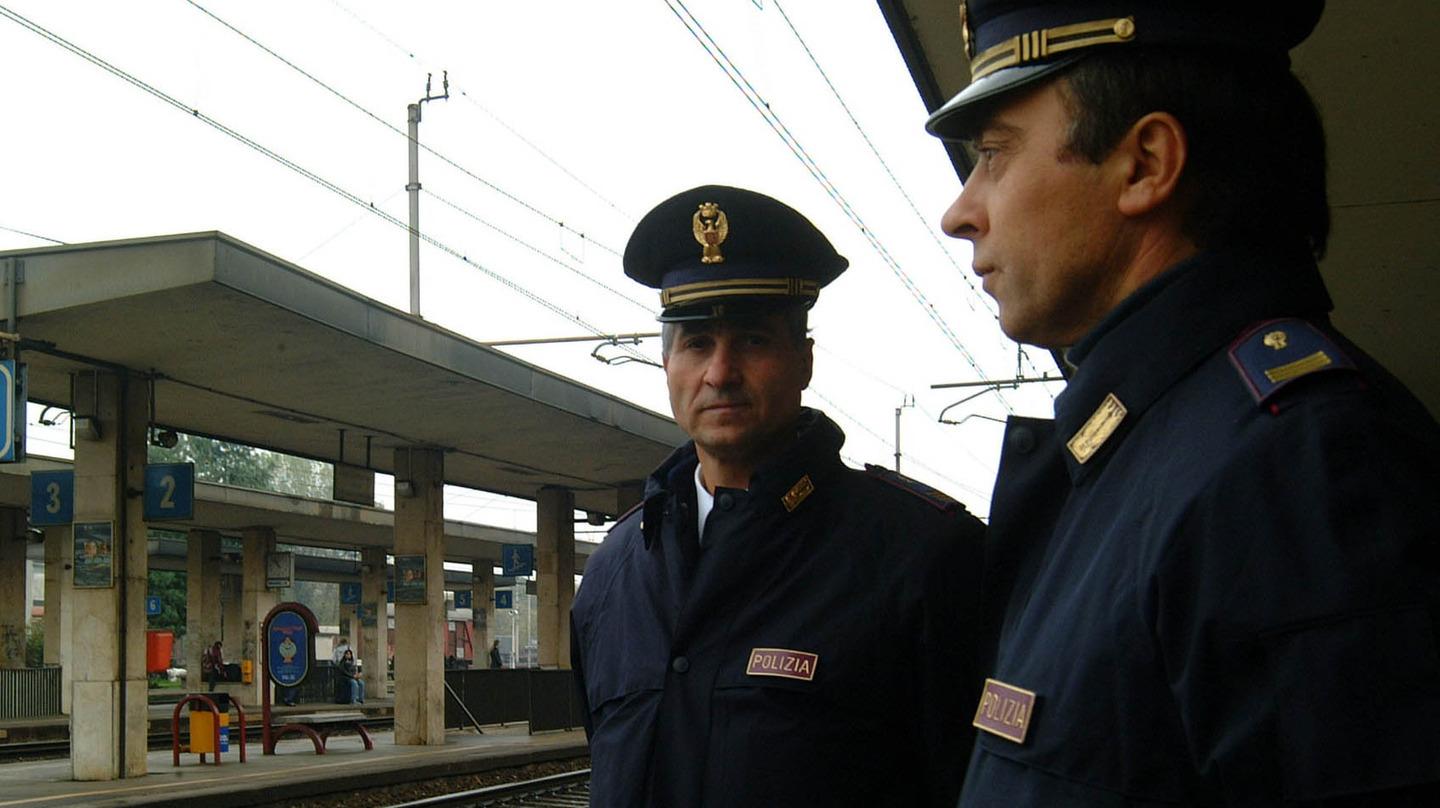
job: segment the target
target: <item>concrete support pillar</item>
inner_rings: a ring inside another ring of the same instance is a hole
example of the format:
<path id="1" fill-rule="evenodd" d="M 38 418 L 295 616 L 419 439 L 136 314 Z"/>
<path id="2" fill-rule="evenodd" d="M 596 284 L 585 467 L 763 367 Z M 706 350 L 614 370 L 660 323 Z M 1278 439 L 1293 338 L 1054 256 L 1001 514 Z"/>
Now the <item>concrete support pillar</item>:
<path id="1" fill-rule="evenodd" d="M 538 653 L 540 667 L 570 669 L 569 615 L 574 595 L 574 496 L 571 490 L 555 487 L 541 488 L 537 498 L 537 546 L 536 550 Z"/>
<path id="2" fill-rule="evenodd" d="M 472 632 L 476 648 L 472 667 L 485 668 L 489 667 L 489 651 L 494 638 L 496 617 L 494 592 L 495 588 L 494 563 L 491 559 L 473 559 L 472 608 Z"/>
<path id="3" fill-rule="evenodd" d="M 74 666 L 71 662 L 71 611 L 68 605 L 71 579 L 70 567 L 73 560 L 73 542 L 69 526 L 45 527 L 45 556 L 46 574 L 44 627 L 45 631 L 44 661 L 46 665 L 55 665 L 61 667 L 61 712 L 66 715 L 70 714 L 71 678 Z"/>
<path id="4" fill-rule="evenodd" d="M 257 707 L 261 704 L 262 686 L 268 686 L 261 675 L 261 631 L 264 619 L 279 601 L 276 593 L 266 587 L 266 557 L 275 550 L 275 532 L 273 528 L 258 526 L 244 529 L 242 533 L 243 579 L 242 612 L 243 627 L 242 646 L 238 649 L 226 648 L 226 661 L 239 661 L 247 659 L 252 661 L 253 683 L 242 691 L 241 700 L 247 707 Z"/>
<path id="5" fill-rule="evenodd" d="M 363 660 L 363 676 L 367 700 L 387 698 L 388 644 L 388 620 L 386 604 L 387 555 L 384 547 L 366 547 L 361 549 L 361 606 L 366 616 L 356 622 L 354 642 L 359 660 Z"/>
<path id="6" fill-rule="evenodd" d="M 0 508 L 0 669 L 12 669 L 25 667 L 26 627 L 30 611 L 29 592 L 29 565 L 26 555 L 26 525 L 24 511 L 11 508 Z"/>
<path id="7" fill-rule="evenodd" d="M 395 513 L 394 517 L 396 566 L 394 739 L 397 745 L 436 745 L 444 743 L 444 703 L 443 674 L 445 611 L 443 580 L 443 451 L 425 448 L 401 448 L 395 450 Z M 424 582 L 424 604 L 402 602 L 401 560 L 403 556 L 423 556 Z"/>
<path id="8" fill-rule="evenodd" d="M 244 647 L 244 621 L 243 614 L 244 594 L 243 575 L 221 575 L 221 639 L 225 648 L 237 651 Z M 194 642 L 200 642 L 202 638 L 195 638 Z"/>
<path id="9" fill-rule="evenodd" d="M 185 667 L 187 671 L 186 687 L 193 692 L 205 689 L 201 661 L 204 651 L 216 640 L 224 641 L 221 630 L 221 536 L 214 531 L 194 529 L 190 531 L 187 544 L 187 594 Z M 231 647 L 227 642 L 226 647 L 232 657 L 239 653 L 240 647 Z"/>
<path id="10" fill-rule="evenodd" d="M 75 532 L 85 523 L 108 525 L 111 540 L 106 547 L 104 527 L 86 532 L 89 542 L 82 576 L 81 559 L 75 559 L 67 608 L 71 613 L 72 683 L 70 725 L 72 777 L 77 780 L 107 780 L 145 776 L 148 727 L 145 645 L 148 556 L 141 497 L 126 492 L 143 490 L 143 469 L 146 461 L 147 389 L 143 380 L 99 372 L 81 372 L 74 377 L 74 405 L 78 417 L 91 416 L 99 434 L 85 429 L 77 438 L 75 449 Z"/>

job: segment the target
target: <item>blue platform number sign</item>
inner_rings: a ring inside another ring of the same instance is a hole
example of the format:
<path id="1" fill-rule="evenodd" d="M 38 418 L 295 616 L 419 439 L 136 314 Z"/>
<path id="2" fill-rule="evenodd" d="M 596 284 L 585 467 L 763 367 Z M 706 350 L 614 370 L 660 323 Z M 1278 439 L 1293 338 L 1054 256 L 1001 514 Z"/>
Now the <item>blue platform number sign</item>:
<path id="1" fill-rule="evenodd" d="M 194 514 L 194 463 L 175 463 L 171 464 L 150 464 L 145 467 L 144 498 L 144 518 L 148 521 L 191 520 Z"/>
<path id="2" fill-rule="evenodd" d="M 71 469 L 61 471 L 35 471 L 31 473 L 31 490 L 30 523 L 36 526 L 42 526 L 70 524 L 73 520 L 74 490 L 74 473 Z"/>
<path id="3" fill-rule="evenodd" d="M 145 603 L 147 616 L 159 616 L 162 612 L 162 602 L 159 596 L 150 595 L 146 597 Z"/>
<path id="4" fill-rule="evenodd" d="M 533 572 L 534 564 L 533 546 L 520 544 L 504 544 L 502 548 L 502 574 L 506 576 L 528 576 Z"/>
<path id="5" fill-rule="evenodd" d="M 343 605 L 357 605 L 361 603 L 362 592 L 361 591 L 361 584 L 357 582 L 342 582 L 340 585 L 340 603 Z"/>
<path id="6" fill-rule="evenodd" d="M 513 608 L 513 593 L 508 590 L 500 590 L 495 592 L 495 603 L 497 609 L 506 610 Z"/>
<path id="7" fill-rule="evenodd" d="M 268 635 L 269 673 L 275 684 L 288 687 L 298 686 L 306 677 L 309 670 L 311 645 L 308 624 L 302 615 L 295 611 L 283 610 L 274 614 L 269 624 Z"/>
<path id="8" fill-rule="evenodd" d="M 26 414 L 25 367 L 22 363 L 18 368 L 14 359 L 0 361 L 0 402 L 0 428 L 4 433 L 0 438 L 0 464 L 25 461 L 24 441 Z"/>
<path id="9" fill-rule="evenodd" d="M 472 602 L 473 592 L 466 590 L 460 590 L 455 592 L 455 609 L 467 609 L 472 608 Z"/>

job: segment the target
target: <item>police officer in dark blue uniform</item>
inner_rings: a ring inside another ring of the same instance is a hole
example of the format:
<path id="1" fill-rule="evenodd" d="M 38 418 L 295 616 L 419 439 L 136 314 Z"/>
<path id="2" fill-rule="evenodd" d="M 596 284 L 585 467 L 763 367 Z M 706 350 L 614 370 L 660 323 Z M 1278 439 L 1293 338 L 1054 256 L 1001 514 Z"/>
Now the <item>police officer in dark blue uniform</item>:
<path id="1" fill-rule="evenodd" d="M 1319 21 L 1322 2 L 972 0 L 963 10 L 973 81 L 927 123 L 932 133 L 971 144 L 975 167 L 942 223 L 948 234 L 973 242 L 975 270 L 998 304 L 1001 327 L 1011 338 L 1063 352 L 1072 374 L 1050 421 L 1015 417 L 1008 426 L 987 536 L 986 621 L 991 656 L 974 708 L 978 736 L 961 803 L 966 806 L 1309 805 L 1440 805 L 1440 572 L 1440 428 L 1408 391 L 1332 326 L 1330 301 L 1316 266 L 1328 233 L 1323 131 L 1310 97 L 1289 69 L 1287 54 Z"/>
<path id="2" fill-rule="evenodd" d="M 811 375 L 812 341 L 806 335 L 806 310 L 848 263 L 800 213 L 767 196 L 731 187 L 706 186 L 681 193 L 655 207 L 638 225 L 624 253 L 626 274 L 661 291 L 665 371 L 675 420 L 692 437 L 647 479 L 642 504 L 623 517 L 590 560 L 572 610 L 572 660 L 583 698 L 592 759 L 591 801 L 595 806 L 954 805 L 972 739 L 968 702 L 979 685 L 974 658 L 982 527 L 956 501 L 885 469 L 843 466 L 838 453 L 845 435 L 825 414 L 800 406 Z"/>

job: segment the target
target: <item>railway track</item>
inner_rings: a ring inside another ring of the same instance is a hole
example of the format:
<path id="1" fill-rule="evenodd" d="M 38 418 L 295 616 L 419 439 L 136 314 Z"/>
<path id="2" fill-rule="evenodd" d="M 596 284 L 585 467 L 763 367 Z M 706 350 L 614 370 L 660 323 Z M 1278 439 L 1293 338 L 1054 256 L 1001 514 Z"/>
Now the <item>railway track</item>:
<path id="1" fill-rule="evenodd" d="M 589 786 L 590 768 L 523 781 L 498 785 L 390 805 L 386 808 L 477 808 L 481 806 L 526 806 L 583 807 L 589 805 Z"/>

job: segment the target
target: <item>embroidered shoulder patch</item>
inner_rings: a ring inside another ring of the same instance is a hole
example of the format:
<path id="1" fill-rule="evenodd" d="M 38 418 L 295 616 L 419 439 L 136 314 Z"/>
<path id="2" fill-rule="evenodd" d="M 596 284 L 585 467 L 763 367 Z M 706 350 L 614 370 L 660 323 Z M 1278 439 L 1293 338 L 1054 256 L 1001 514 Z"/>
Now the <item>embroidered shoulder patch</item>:
<path id="1" fill-rule="evenodd" d="M 1229 358 L 1258 404 L 1264 404 L 1279 391 L 1294 381 L 1317 372 L 1337 370 L 1355 371 L 1355 364 L 1332 339 L 1311 323 L 1297 318 L 1286 318 L 1259 323 L 1247 329 L 1229 348 Z"/>
<path id="2" fill-rule="evenodd" d="M 865 464 L 865 470 L 869 475 L 920 498 L 937 509 L 948 512 L 965 509 L 962 504 L 936 489 L 886 468 L 872 464 Z"/>

